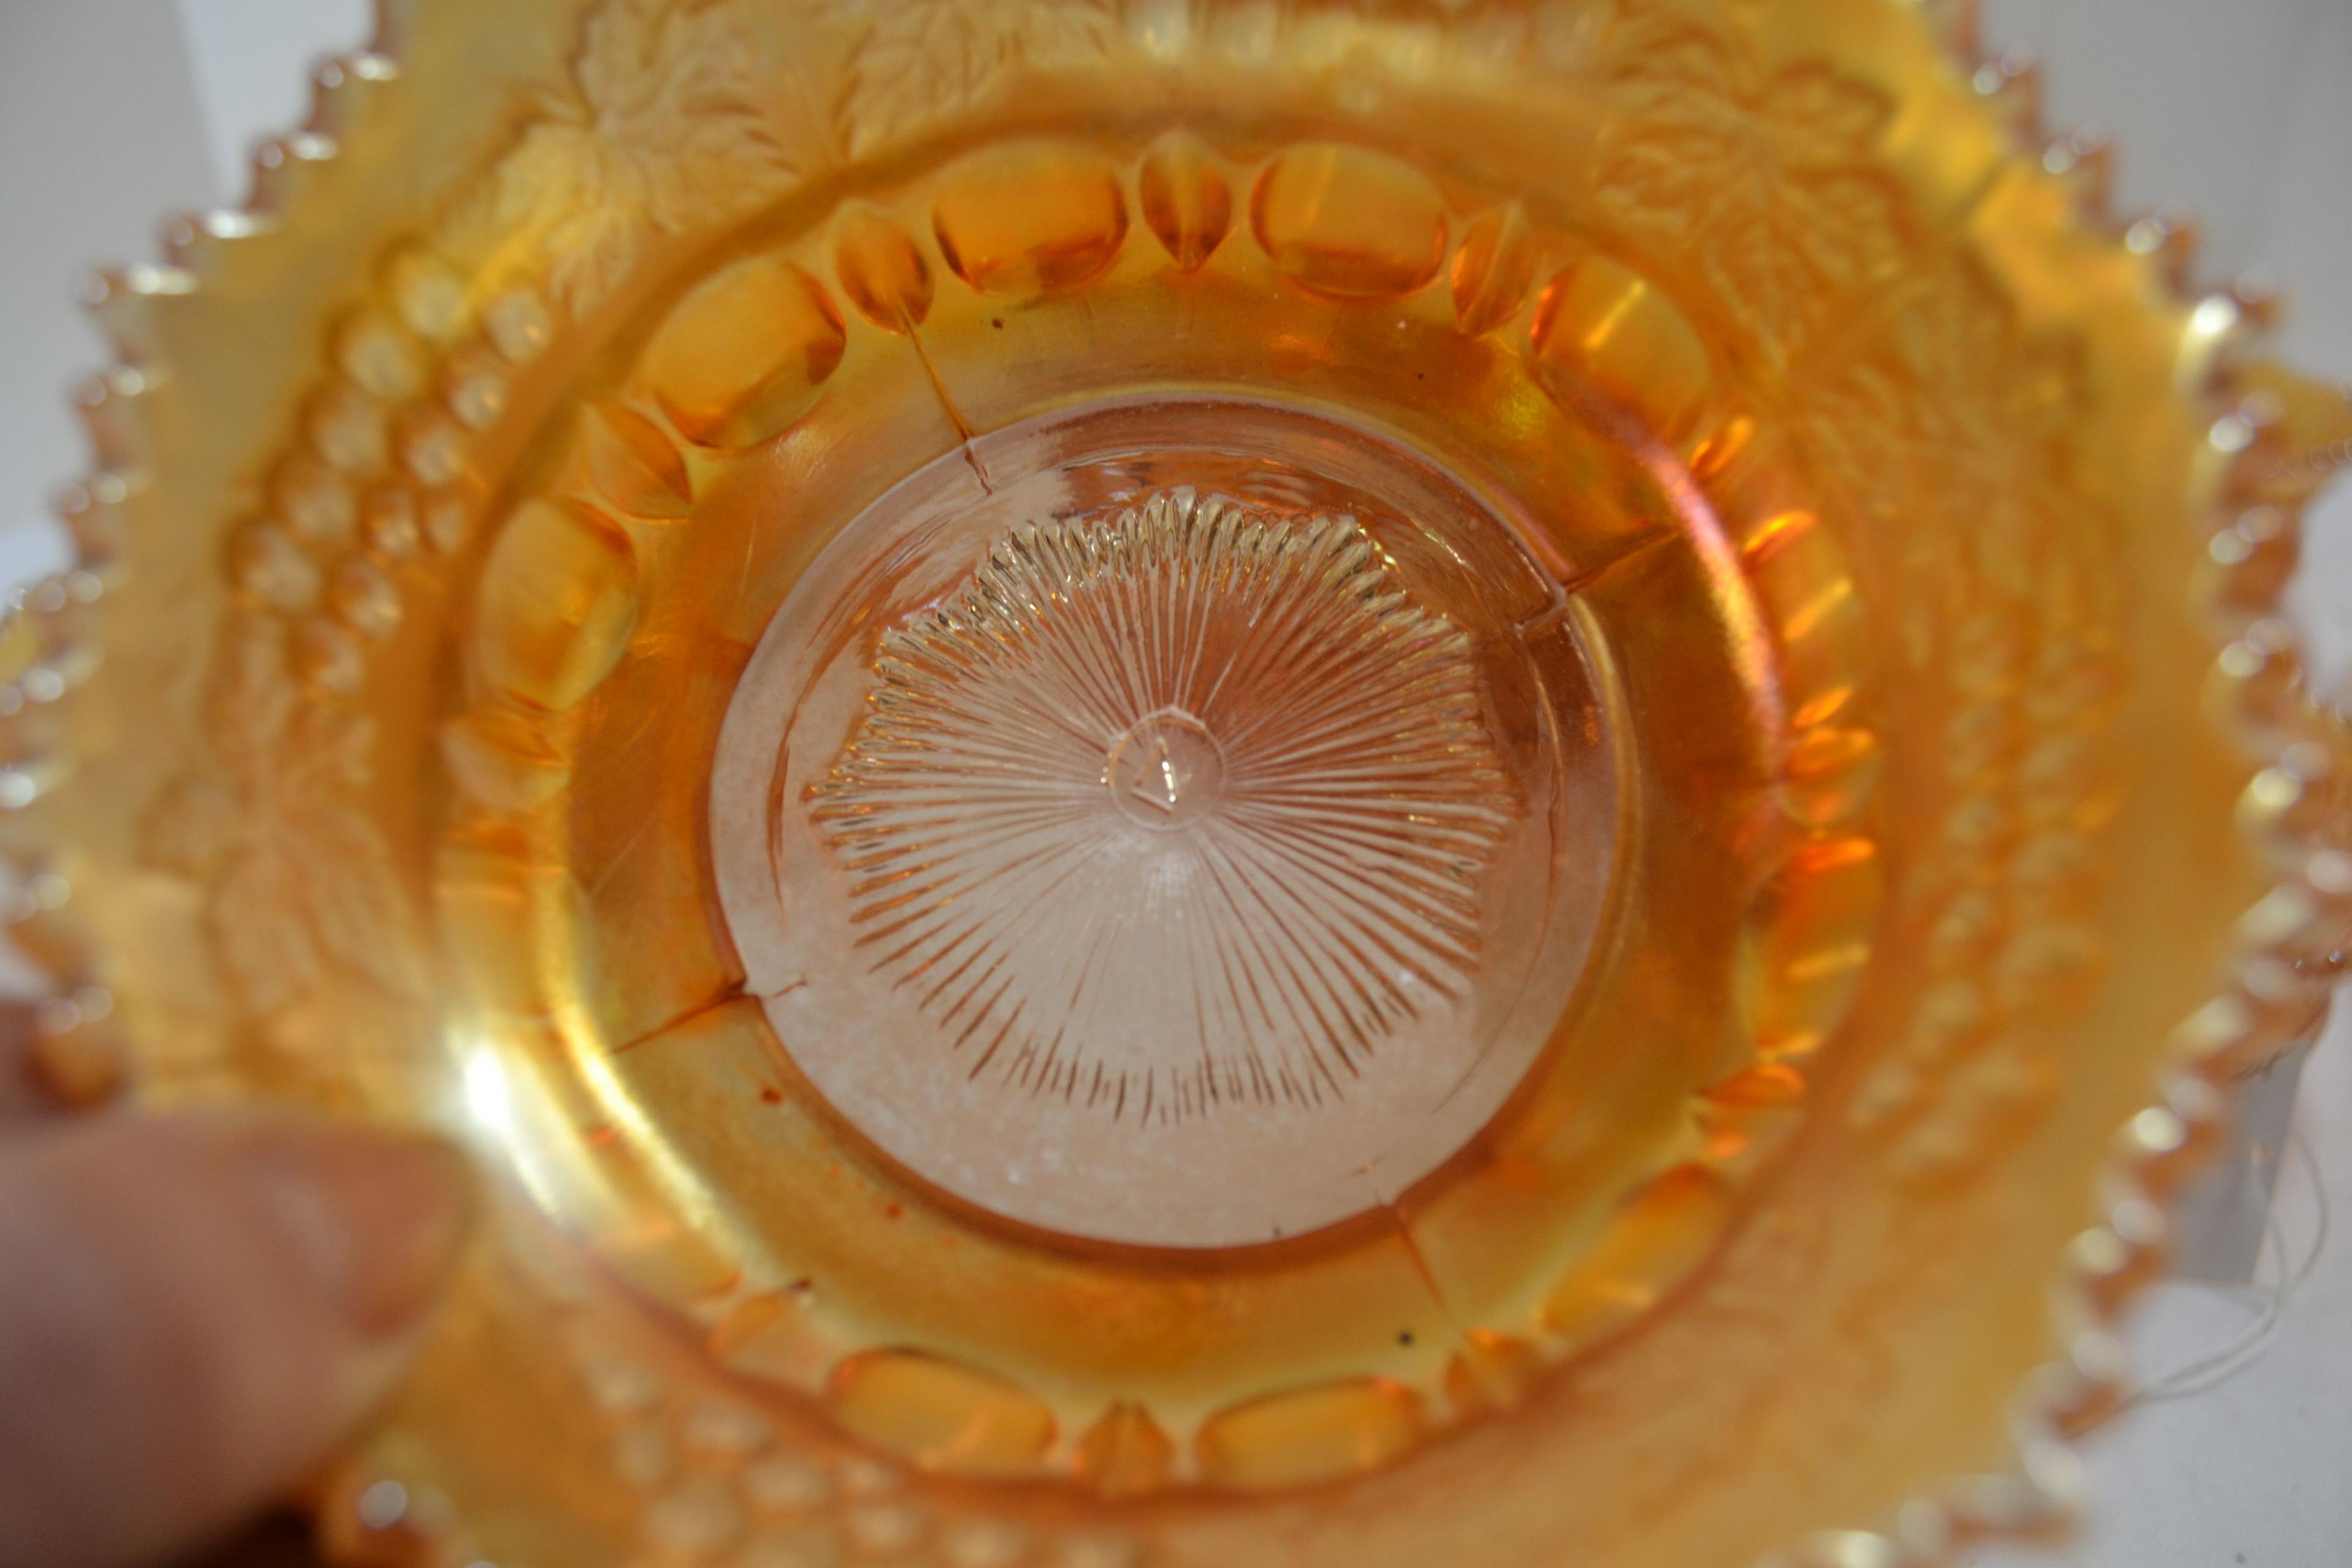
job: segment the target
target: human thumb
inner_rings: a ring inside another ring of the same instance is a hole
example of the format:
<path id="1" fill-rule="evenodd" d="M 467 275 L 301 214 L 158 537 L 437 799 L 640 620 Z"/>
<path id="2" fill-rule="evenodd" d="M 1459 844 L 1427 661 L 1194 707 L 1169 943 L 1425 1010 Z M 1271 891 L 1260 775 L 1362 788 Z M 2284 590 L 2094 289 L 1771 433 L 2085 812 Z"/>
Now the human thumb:
<path id="1" fill-rule="evenodd" d="M 461 1156 L 437 1142 L 288 1118 L 111 1116 L 42 1129 L 0 1143 L 0 1563 L 52 1568 L 125 1568 L 203 1540 L 270 1501 L 320 1459 L 385 1393 L 414 1347 L 470 1222 L 474 1189 Z"/>

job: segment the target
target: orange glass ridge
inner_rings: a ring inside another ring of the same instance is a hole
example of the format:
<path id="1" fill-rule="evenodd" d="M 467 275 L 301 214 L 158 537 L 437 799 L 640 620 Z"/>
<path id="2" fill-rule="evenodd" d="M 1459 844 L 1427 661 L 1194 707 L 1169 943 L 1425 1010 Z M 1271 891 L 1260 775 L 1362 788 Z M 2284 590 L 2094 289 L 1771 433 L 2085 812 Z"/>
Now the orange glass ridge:
<path id="1" fill-rule="evenodd" d="M 781 1568 L 1924 1567 L 1973 1540 L 2051 1527 L 2076 1504 L 2072 1440 L 2117 1397 L 2112 1314 L 2162 1258 L 2162 1203 L 2212 1138 L 2229 1079 L 2312 1026 L 2352 921 L 2344 731 L 2308 700 L 2276 605 L 2302 507 L 2352 451 L 2352 406 L 2257 358 L 2264 300 L 2184 289 L 2189 236 L 2105 212 L 2099 153 L 2038 129 L 2032 76 L 1979 58 L 1962 7 L 1893 0 L 398 0 L 373 51 L 323 67 L 318 122 L 263 158 L 252 210 L 176 225 L 166 263 L 104 276 L 93 292 L 125 362 L 86 396 L 100 466 L 67 500 L 81 558 L 13 624 L 1 791 L 24 877 L 16 930 L 61 984 L 47 1051 L 68 1066 L 126 1047 L 157 1100 L 272 1098 L 458 1135 L 493 1180 L 496 1214 L 416 1377 L 330 1489 L 321 1521 L 352 1562 Z"/>

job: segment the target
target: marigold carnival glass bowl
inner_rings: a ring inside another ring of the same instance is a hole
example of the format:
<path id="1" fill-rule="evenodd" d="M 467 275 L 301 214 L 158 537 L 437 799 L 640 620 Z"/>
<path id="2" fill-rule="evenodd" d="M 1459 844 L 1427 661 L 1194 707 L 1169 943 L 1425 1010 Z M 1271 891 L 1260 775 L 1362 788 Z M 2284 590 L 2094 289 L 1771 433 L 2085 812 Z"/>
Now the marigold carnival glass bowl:
<path id="1" fill-rule="evenodd" d="M 2305 503 L 2352 447 L 2352 412 L 2257 356 L 2267 300 L 2187 288 L 2187 226 L 2106 213 L 2102 150 L 2039 129 L 2032 72 L 1979 54 L 1962 10 L 1890 0 L 387 0 L 377 47 L 323 67 L 315 122 L 261 149 L 252 207 L 172 225 L 166 259 L 92 282 L 122 363 L 87 389 L 99 468 L 65 502 L 81 557 L 13 622 L 0 788 L 22 871 L 16 931 L 60 982 L 46 1051 L 66 1078 L 123 1048 L 157 1101 L 266 1096 L 461 1134 L 498 1180 L 494 1218 L 421 1371 L 322 1507 L 334 1550 L 358 1561 L 529 1568 L 1221 1568 L 1901 1565 L 2064 1520 L 2079 1486 L 2069 1443 L 2123 1387 L 2110 1316 L 2164 1254 L 2164 1200 L 2211 1141 L 2231 1076 L 2309 1032 L 2352 920 L 2344 733 L 2306 695 L 2276 605 Z"/>

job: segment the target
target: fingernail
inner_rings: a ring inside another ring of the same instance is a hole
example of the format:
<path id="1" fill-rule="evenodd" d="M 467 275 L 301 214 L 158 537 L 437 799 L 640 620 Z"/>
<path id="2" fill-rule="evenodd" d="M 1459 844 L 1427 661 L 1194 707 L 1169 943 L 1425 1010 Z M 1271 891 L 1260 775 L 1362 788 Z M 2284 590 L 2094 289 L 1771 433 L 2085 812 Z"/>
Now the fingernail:
<path id="1" fill-rule="evenodd" d="M 274 1122 L 248 1130 L 238 1139 L 234 1158 L 271 1225 L 281 1233 L 296 1263 L 363 1338 L 388 1339 L 414 1326 L 428 1309 L 450 1274 L 473 1215 L 474 1188 L 470 1172 L 458 1151 L 438 1141 L 371 1130 Z"/>

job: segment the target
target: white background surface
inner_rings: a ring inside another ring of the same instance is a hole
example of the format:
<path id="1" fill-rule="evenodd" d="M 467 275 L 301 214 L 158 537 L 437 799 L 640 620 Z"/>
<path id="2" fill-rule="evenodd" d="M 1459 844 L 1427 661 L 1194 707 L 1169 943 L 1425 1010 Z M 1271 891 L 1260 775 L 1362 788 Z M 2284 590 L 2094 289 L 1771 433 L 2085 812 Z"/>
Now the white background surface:
<path id="1" fill-rule="evenodd" d="M 67 303 L 78 269 L 94 260 L 147 258 L 162 215 L 243 195 L 249 144 L 307 111 L 309 61 L 361 41 L 368 26 L 365 0 L 0 0 L 0 523 L 39 517 L 46 495 L 80 466 L 80 442 L 60 390 L 102 352 Z M 2352 380 L 2352 0 L 1987 0 L 1990 37 L 2046 59 L 2053 122 L 2112 132 L 2122 146 L 2120 190 L 2126 206 L 2183 201 L 2204 217 L 2213 274 L 2263 262 L 2291 295 L 2284 349 L 2306 367 Z M 2316 1270 L 2287 1304 L 2267 1355 L 2217 1392 L 2137 1410 L 2095 1444 L 2095 1522 L 2084 1539 L 2055 1554 L 1984 1553 L 1983 1568 L 2044 1563 L 2077 1568 L 2352 1568 L 2352 1019 L 2331 1031 L 2305 1076 L 2295 1132 L 2313 1151 L 2339 1223 Z M 2352 664 L 2352 497 L 2342 497 L 2312 532 L 2298 604 L 2307 628 L 2340 672 Z M 2205 1289 L 2177 1284 L 2158 1291 L 2133 1330 L 2144 1370 L 2161 1373 L 2231 1339 L 2244 1323 L 2244 1309 Z M 2290 1160 L 2273 1220 L 2295 1255 L 2313 1237 L 2319 1194 Z M 54 550 L 42 530 L 0 530 L 0 576 L 39 563 Z"/>
<path id="2" fill-rule="evenodd" d="M 2263 265 L 2287 289 L 2290 310 L 2282 347 L 2303 366 L 2352 381 L 2352 0 L 1988 0 L 1988 27 L 1994 41 L 2039 52 L 2048 68 L 2052 122 L 2105 131 L 2120 144 L 2119 194 L 2126 206 L 2183 200 L 2207 223 L 2207 254 L 2218 269 Z M 2095 1507 L 2084 1539 L 2057 1554 L 1982 1553 L 1977 1564 L 2014 1568 L 2053 1560 L 2081 1568 L 2352 1568 L 2352 1005 L 2347 1005 L 2305 1071 L 2294 1132 L 2315 1156 L 2336 1225 L 2315 1272 L 2288 1301 L 2267 1354 L 2236 1379 L 2200 1397 L 2149 1405 L 2128 1415 L 2091 1446 Z M 2352 506 L 2341 492 L 2309 533 L 2297 608 L 2342 691 L 2352 656 Z M 2246 1313 L 2208 1289 L 2169 1285 L 2143 1306 L 2131 1335 L 2142 1373 L 2152 1378 L 2234 1338 Z M 2273 1220 L 2298 1258 L 2318 1219 L 2313 1185 L 2289 1161 Z"/>

